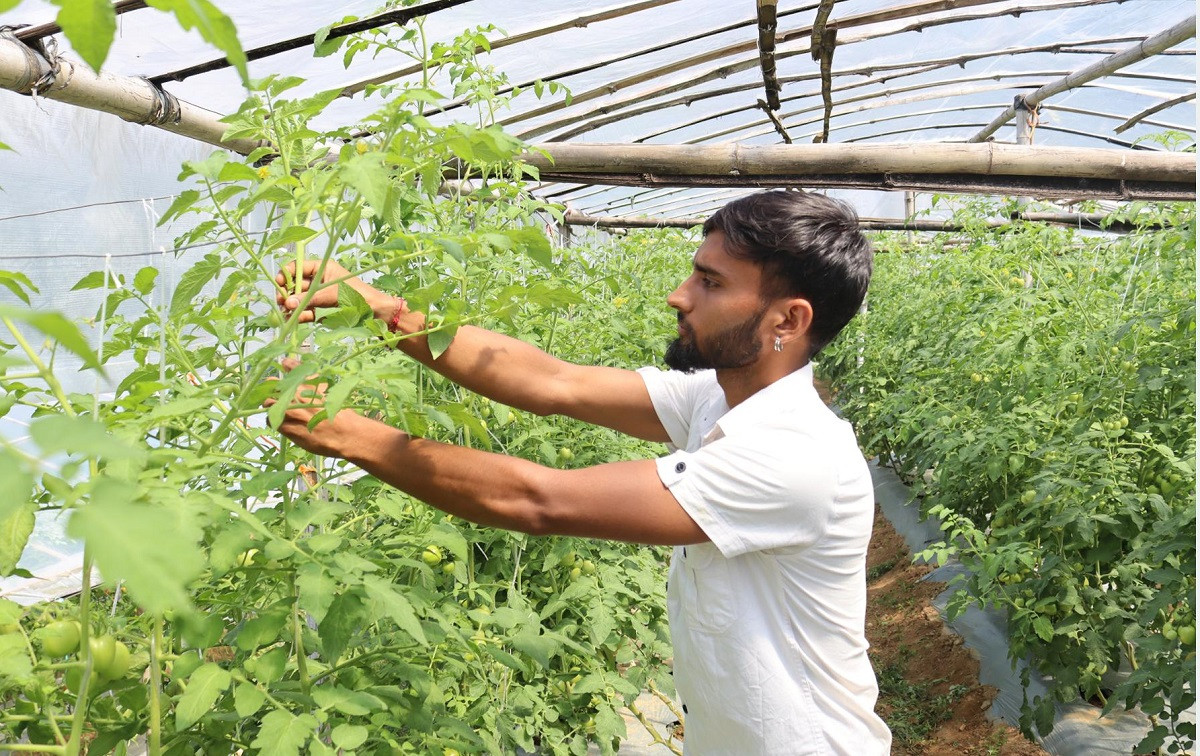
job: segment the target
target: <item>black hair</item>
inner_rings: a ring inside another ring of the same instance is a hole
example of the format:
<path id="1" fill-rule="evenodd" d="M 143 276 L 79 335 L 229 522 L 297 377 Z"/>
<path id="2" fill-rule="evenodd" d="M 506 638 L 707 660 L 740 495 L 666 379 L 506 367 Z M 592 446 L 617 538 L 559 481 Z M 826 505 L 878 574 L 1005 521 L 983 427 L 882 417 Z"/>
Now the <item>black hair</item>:
<path id="1" fill-rule="evenodd" d="M 809 331 L 810 357 L 815 355 L 839 333 L 858 311 L 865 297 L 873 267 L 873 251 L 870 243 L 860 230 L 857 213 L 845 202 L 814 193 L 782 190 L 756 193 L 730 202 L 708 218 L 703 227 L 704 236 L 718 230 L 725 236 L 727 254 L 758 263 L 762 272 L 762 297 L 766 300 L 784 297 L 799 297 L 808 300 L 813 309 L 813 320 Z"/>

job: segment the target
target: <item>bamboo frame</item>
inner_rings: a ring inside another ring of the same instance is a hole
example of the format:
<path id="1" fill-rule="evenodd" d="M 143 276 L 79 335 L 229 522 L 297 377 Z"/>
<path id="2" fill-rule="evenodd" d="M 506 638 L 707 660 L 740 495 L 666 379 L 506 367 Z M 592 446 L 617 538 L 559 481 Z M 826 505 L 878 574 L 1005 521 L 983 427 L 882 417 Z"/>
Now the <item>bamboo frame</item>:
<path id="1" fill-rule="evenodd" d="M 1055 75 L 1036 72 L 993 72 L 984 74 L 887 89 L 879 92 L 870 92 L 842 100 L 839 105 L 868 101 L 880 96 L 886 97 L 907 92 L 921 91 L 933 87 L 990 80 L 998 81 L 1007 76 L 1034 76 Z M 1002 82 L 992 88 L 978 87 L 944 93 L 946 95 L 965 94 L 1002 89 L 1036 89 L 1040 84 L 1036 80 L 1031 82 L 1013 83 Z M 766 125 L 767 121 L 760 120 L 705 134 L 703 138 L 689 141 L 694 143 L 739 133 L 745 130 Z M 1162 93 L 1098 82 L 1080 85 L 1086 88 L 1100 88 L 1133 93 L 1153 97 L 1161 97 Z M 785 119 L 820 110 L 820 106 L 811 106 L 785 115 Z M 639 142 L 677 130 L 686 126 L 679 126 L 635 139 Z M 739 136 L 742 140 L 769 133 L 770 129 Z M 742 108 L 716 117 L 720 117 L 750 110 L 750 108 Z M 702 119 L 686 125 L 692 126 L 704 123 Z M 808 94 L 793 99 L 800 99 L 816 95 Z M 789 127 L 794 125 L 784 122 Z M 930 97 L 938 96 L 931 93 Z"/>
<path id="2" fill-rule="evenodd" d="M 421 4 L 390 11 L 353 22 L 332 27 L 325 38 L 330 40 L 388 25 L 406 23 L 412 19 L 463 4 L 471 0 L 432 0 Z M 315 32 L 244 51 L 248 62 L 312 45 L 316 36 Z M 179 82 L 195 75 L 225 68 L 231 65 L 226 58 L 221 57 L 170 72 L 149 77 L 149 81 L 157 85 L 172 81 Z"/>
<path id="3" fill-rule="evenodd" d="M 45 98 L 116 115 L 124 120 L 156 127 L 246 155 L 263 145 L 259 142 L 243 139 L 222 141 L 227 125 L 219 121 L 220 115 L 165 94 L 157 87 L 143 79 L 116 76 L 103 72 L 97 74 L 88 66 L 59 56 L 52 63 L 29 47 L 14 40 L 0 39 L 0 87 L 28 95 L 41 79 L 52 77 L 52 82 L 38 90 L 37 94 Z M 165 117 L 172 106 L 178 109 L 171 119 Z"/>
<path id="4" fill-rule="evenodd" d="M 832 72 L 833 77 L 871 75 L 879 72 L 913 70 L 908 73 L 901 73 L 894 77 L 927 72 L 938 68 L 956 65 L 961 67 L 974 60 L 1048 52 L 1056 54 L 1106 54 L 1092 51 L 1066 49 L 1064 45 L 1137 41 L 1139 37 L 1114 37 L 1075 43 L 1056 43 L 1018 48 L 1011 48 L 923 61 L 865 66 Z M 635 108 L 579 124 L 579 120 L 598 112 L 608 112 L 609 108 L 601 108 L 576 118 L 564 119 L 554 124 L 554 128 L 575 123 L 576 127 L 551 137 L 548 141 L 564 141 L 604 126 L 641 115 L 679 106 L 690 106 L 702 100 L 729 95 L 757 88 L 757 83 L 746 83 L 695 93 L 691 93 L 663 102 L 651 102 Z M 820 74 L 805 74 L 780 78 L 781 85 L 816 79 Z M 673 86 L 643 94 L 641 102 L 672 93 L 678 88 Z M 863 41 L 855 39 L 844 43 Z"/>
<path id="5" fill-rule="evenodd" d="M 1150 57 L 1196 35 L 1196 15 L 1169 28 L 1120 53 L 1108 57 L 1040 88 L 1024 98 L 1026 105 L 1032 109 L 1048 98 L 1098 78 L 1112 74 L 1122 68 Z M 967 141 L 981 142 L 1014 117 L 1015 108 L 1011 106 Z"/>
<path id="6" fill-rule="evenodd" d="M 866 34 L 843 40 L 842 45 L 877 39 L 946 24 L 989 18 L 999 15 L 1016 15 L 1119 2 L 1125 0 L 1061 0 L 1052 4 L 1036 3 L 1018 6 L 996 13 L 967 14 L 922 20 L 904 27 L 875 34 Z M 573 96 L 571 106 L 614 94 L 620 90 L 723 57 L 746 51 L 747 44 L 731 46 L 689 58 Z M 757 56 L 723 65 L 656 91 L 657 95 L 678 92 L 755 67 L 759 61 Z M 872 24 L 909 16 L 895 15 L 916 6 L 906 5 L 886 11 L 847 17 L 838 21 L 839 28 Z M 507 126 L 565 108 L 565 103 L 521 112 L 499 123 Z M 647 93 L 641 93 L 609 103 L 591 113 L 610 113 L 630 104 L 644 102 Z M 521 132 L 518 136 L 530 140 L 564 124 L 560 122 L 552 125 L 544 124 Z M 804 27 L 777 37 L 777 44 L 801 38 L 810 30 Z M 776 53 L 776 59 L 809 53 L 810 46 Z M 957 0 L 958 3 L 979 4 L 1004 0 Z M 956 0 L 939 0 L 920 6 L 932 6 Z M 922 7 L 923 13 L 946 9 Z M 578 119 L 578 114 L 567 122 Z M 910 15 L 921 15 L 913 11 Z"/>
<path id="7" fill-rule="evenodd" d="M 572 98 L 572 105 L 597 99 L 657 78 L 729 56 L 754 50 L 757 41 L 737 43 L 678 60 L 666 65 L 581 93 L 575 93 Z M 894 8 L 846 17 L 838 22 L 840 29 L 866 25 L 958 8 L 998 3 L 1004 0 L 924 0 Z M 501 125 L 508 126 L 562 109 L 567 106 L 558 102 L 518 113 L 511 118 L 501 121 Z M 776 45 L 807 37 L 812 27 L 807 26 L 776 35 Z M 723 75 L 757 66 L 759 57 L 755 56 L 735 66 L 727 65 L 722 67 Z M 1109 2 L 1116 0 L 1072 0 L 1080 3 Z M 694 84 L 709 79 L 690 78 Z M 539 134 L 527 133 L 522 138 L 530 138 Z"/>
<path id="8" fill-rule="evenodd" d="M 834 126 L 833 131 L 844 130 L 877 124 L 890 121 L 977 110 L 993 110 L 1003 106 L 995 103 L 954 106 L 904 113 L 894 114 L 868 120 Z M 1121 120 L 1125 117 L 1119 115 L 1058 105 L 1042 105 L 1041 111 L 1065 112 L 1112 120 Z M 904 103 L 887 101 L 877 103 L 873 102 L 865 106 L 840 113 L 836 117 L 842 117 L 855 113 Z M 1192 131 L 1191 127 L 1158 121 L 1143 121 L 1150 125 L 1187 132 Z M 820 121 L 816 118 L 792 126 L 813 124 Z M 936 99 L 945 99 L 940 95 L 935 97 L 922 96 L 919 100 Z M 814 136 L 821 132 L 813 132 L 800 137 Z M 918 101 L 918 98 L 906 98 L 910 101 Z"/>
<path id="9" fill-rule="evenodd" d="M 608 20 L 678 2 L 678 0 L 641 0 L 641 2 L 612 7 L 590 14 L 492 41 L 489 41 L 489 49 L 493 51 L 512 45 L 538 38 L 571 28 L 584 28 L 591 24 Z M 351 83 L 342 88 L 341 96 L 350 97 L 372 86 L 381 85 L 393 80 L 418 73 L 422 70 L 422 65 L 416 64 L 396 69 Z M 500 90 L 500 94 L 511 91 L 511 87 Z M 475 53 L 484 52 L 483 48 L 477 47 Z M 517 86 L 531 86 L 531 83 Z"/>

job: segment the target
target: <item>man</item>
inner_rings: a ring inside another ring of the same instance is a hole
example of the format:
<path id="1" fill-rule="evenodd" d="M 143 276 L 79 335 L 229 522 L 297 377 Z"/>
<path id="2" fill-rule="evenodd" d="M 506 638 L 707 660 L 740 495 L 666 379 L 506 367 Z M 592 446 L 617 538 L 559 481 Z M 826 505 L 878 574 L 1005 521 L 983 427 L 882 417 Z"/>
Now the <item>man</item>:
<path id="1" fill-rule="evenodd" d="M 403 339 L 398 348 L 461 385 L 497 401 L 542 415 L 561 414 L 673 446 L 675 451 L 657 460 L 619 462 L 578 470 L 554 470 L 520 459 L 424 440 L 347 410 L 307 430 L 316 408 L 290 410 L 279 430 L 308 451 L 344 459 L 425 502 L 474 522 L 539 535 L 557 534 L 674 546 L 667 593 L 677 688 L 687 713 L 685 751 L 694 754 L 887 754 L 891 733 L 873 711 L 877 690 L 864 636 L 865 557 L 873 516 L 873 485 L 851 428 L 823 405 L 813 387 L 810 359 L 846 325 L 865 297 L 873 256 L 849 206 L 812 193 L 775 191 L 752 195 L 727 204 L 707 221 L 691 274 L 666 300 L 678 313 L 678 336 L 665 355 L 672 372 L 579 366 L 563 362 L 523 342 L 470 326 L 459 329 L 450 347 L 434 361 L 424 337 Z M 347 279 L 394 332 L 422 331 L 425 317 L 356 278 Z M 310 307 L 336 303 L 336 286 L 315 292 Z M 309 261 L 302 270 L 302 291 L 311 286 L 318 264 Z M 324 281 L 348 277 L 338 265 L 326 265 Z M 279 297 L 288 311 L 300 306 L 296 295 Z"/>

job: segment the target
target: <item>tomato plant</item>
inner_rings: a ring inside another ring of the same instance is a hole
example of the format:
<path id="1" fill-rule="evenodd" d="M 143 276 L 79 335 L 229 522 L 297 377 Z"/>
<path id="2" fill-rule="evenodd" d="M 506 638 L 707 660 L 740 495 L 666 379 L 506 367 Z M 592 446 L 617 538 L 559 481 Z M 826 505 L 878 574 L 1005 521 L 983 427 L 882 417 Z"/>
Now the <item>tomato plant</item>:
<path id="1" fill-rule="evenodd" d="M 1022 224 L 997 232 L 976 222 L 1005 209 L 977 200 L 956 216 L 970 228 L 958 248 L 936 253 L 945 237 L 936 237 L 930 250 L 897 251 L 899 239 L 884 239 L 870 296 L 872 305 L 821 358 L 821 371 L 839 388 L 838 401 L 857 427 L 862 443 L 916 485 L 924 513 L 941 518 L 947 538 L 924 554 L 942 560 L 955 553 L 971 570 L 950 610 L 959 613 L 969 602 L 1008 609 L 1012 655 L 1031 658 L 1037 671 L 1053 679 L 1051 697 L 1029 701 L 1022 716 L 1025 729 L 1046 732 L 1052 727 L 1053 699 L 1104 698 L 1106 707 L 1139 705 L 1155 724 L 1137 752 L 1152 750 L 1168 740 L 1175 749 L 1188 748 L 1195 730 L 1178 715 L 1194 703 L 1195 481 L 1195 206 L 1132 204 L 1121 212 L 1126 219 L 1164 224 L 1122 237 L 1084 236 L 1072 230 Z M 1109 674 L 1124 666 L 1131 673 L 1113 683 Z"/>
<path id="2" fill-rule="evenodd" d="M 670 692 L 662 550 L 570 539 L 540 539 L 475 527 L 425 506 L 342 463 L 308 456 L 272 432 L 287 403 L 261 408 L 268 397 L 291 397 L 301 377 L 316 374 L 329 384 L 328 412 L 349 406 L 426 437 L 519 455 L 553 466 L 584 465 L 656 453 L 655 447 L 582 424 L 526 415 L 448 384 L 388 347 L 394 337 L 350 291 L 315 326 L 278 314 L 272 280 L 283 264 L 301 257 L 337 261 L 428 313 L 431 347 L 440 352 L 464 322 L 498 328 L 575 361 L 634 367 L 656 361 L 674 320 L 662 300 L 687 269 L 691 244 L 677 233 L 640 233 L 618 243 L 555 248 L 542 228 L 558 211 L 523 194 L 522 144 L 489 124 L 498 74 L 474 63 L 477 33 L 428 47 L 422 34 L 389 40 L 448 74 L 458 96 L 476 99 L 478 123 L 434 125 L 425 115 L 443 97 L 428 82 L 379 88 L 377 112 L 355 127 L 323 129 L 316 125 L 337 92 L 294 97 L 298 79 L 267 78 L 229 121 L 231 133 L 270 144 L 243 160 L 221 152 L 182 167 L 183 191 L 161 219 L 180 232 L 176 247 L 201 250 L 171 289 L 153 266 L 126 277 L 104 269 L 84 276 L 74 288 L 104 295 L 92 326 L 101 346 L 94 349 L 80 325 L 53 313 L 11 306 L 0 309 L 7 354 L 0 363 L 0 412 L 27 406 L 36 454 L 0 441 L 0 573 L 14 574 L 37 511 L 62 511 L 85 546 L 83 592 L 71 606 L 0 607 L 0 735 L 59 753 L 108 753 L 144 733 L 151 753 L 259 751 L 298 753 L 586 752 L 589 742 L 610 753 L 625 731 L 617 709 L 653 682 Z M 69 350 L 113 382 L 112 397 L 77 396 L 64 391 L 53 358 Z M 26 303 L 37 282 L 6 271 L 0 283 Z M 51 640 L 66 616 L 78 618 L 79 641 Z M 302 360 L 290 375 L 271 381 L 284 355 Z M 449 164 L 474 177 L 470 184 L 444 182 Z M 374 33 L 346 53 L 385 43 Z M 125 374 L 113 370 L 120 358 L 139 365 Z M 93 564 L 105 580 L 91 586 Z"/>

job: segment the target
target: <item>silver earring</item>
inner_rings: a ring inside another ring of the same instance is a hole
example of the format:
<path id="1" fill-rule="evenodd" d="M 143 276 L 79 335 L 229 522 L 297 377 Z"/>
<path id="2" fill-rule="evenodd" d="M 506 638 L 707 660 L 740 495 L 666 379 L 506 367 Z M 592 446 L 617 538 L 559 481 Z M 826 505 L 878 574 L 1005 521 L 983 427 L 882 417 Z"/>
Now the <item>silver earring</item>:
<path id="1" fill-rule="evenodd" d="M 781 352 L 783 351 L 780 337 L 775 337 L 773 348 L 775 352 Z"/>

